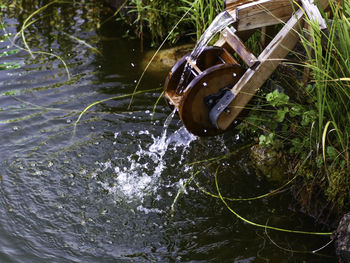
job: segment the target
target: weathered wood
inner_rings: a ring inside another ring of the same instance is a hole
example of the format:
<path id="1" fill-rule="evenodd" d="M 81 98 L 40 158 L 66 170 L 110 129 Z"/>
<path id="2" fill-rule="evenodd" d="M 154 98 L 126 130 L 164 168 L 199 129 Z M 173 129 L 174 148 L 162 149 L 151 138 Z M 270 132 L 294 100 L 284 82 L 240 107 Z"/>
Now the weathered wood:
<path id="1" fill-rule="evenodd" d="M 315 5 L 313 0 L 301 0 L 302 4 L 302 7 L 305 11 L 310 21 L 314 21 L 313 20 L 317 22 L 322 30 L 327 28 L 327 27 L 326 23 L 321 14 L 319 10 L 316 5 Z"/>
<path id="2" fill-rule="evenodd" d="M 225 9 L 227 10 L 231 9 L 231 10 L 235 8 L 240 5 L 255 1 L 259 1 L 257 0 L 226 0 L 225 3 Z"/>
<path id="3" fill-rule="evenodd" d="M 234 64 L 239 65 L 238 61 L 224 48 L 224 52 L 220 55 L 222 62 L 230 64 Z"/>
<path id="4" fill-rule="evenodd" d="M 299 8 L 289 0 L 259 0 L 244 5 L 240 5 L 233 9 L 227 9 L 231 16 L 236 17 L 238 22 L 236 26 L 237 31 L 243 31 L 256 28 L 260 28 L 266 26 L 273 25 L 285 22 L 290 18 L 294 11 Z"/>
<path id="5" fill-rule="evenodd" d="M 227 28 L 222 31 L 222 36 L 231 47 L 248 66 L 251 67 L 255 65 L 258 61 L 256 57 L 254 55 L 244 44 L 235 34 L 230 28 Z"/>
<path id="6" fill-rule="evenodd" d="M 222 113 L 218 118 L 217 125 L 219 129 L 226 130 L 244 108 L 256 92 L 263 84 L 278 65 L 295 45 L 299 39 L 297 32 L 299 31 L 300 25 L 303 21 L 304 13 L 302 10 L 298 10 L 289 20 L 261 54 L 259 55 L 258 59 L 260 63 L 255 69 L 249 68 L 232 89 L 232 91 L 236 96 L 234 100 L 230 104 L 227 111 Z"/>
<path id="7" fill-rule="evenodd" d="M 251 29 L 260 28 L 265 26 L 278 24 L 287 21 L 291 16 L 299 7 L 301 4 L 301 0 L 294 1 L 288 0 L 252 0 L 254 1 L 246 0 L 226 0 L 226 11 L 228 11 L 232 17 L 235 17 L 238 22 L 236 26 L 237 31 L 243 31 Z M 318 10 L 313 3 L 313 0 L 303 0 L 310 2 L 303 6 L 306 11 L 310 13 L 310 16 L 317 17 L 317 22 L 318 20 L 323 28 L 325 25 L 322 21 L 324 21 L 320 15 Z M 328 0 L 315 0 L 323 10 L 327 8 L 329 4 Z"/>
<path id="8" fill-rule="evenodd" d="M 194 62 L 188 57 L 186 57 L 186 60 L 189 65 L 196 71 L 197 75 L 202 73 L 202 72 Z"/>

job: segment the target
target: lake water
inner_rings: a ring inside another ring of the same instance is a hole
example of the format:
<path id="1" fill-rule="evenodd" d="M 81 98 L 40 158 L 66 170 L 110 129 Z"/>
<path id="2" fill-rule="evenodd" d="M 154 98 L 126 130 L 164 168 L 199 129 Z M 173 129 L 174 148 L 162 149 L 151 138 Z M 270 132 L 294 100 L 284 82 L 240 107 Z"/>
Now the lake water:
<path id="1" fill-rule="evenodd" d="M 128 109 L 130 97 L 123 97 L 97 104 L 83 115 L 74 132 L 74 124 L 83 109 L 94 102 L 131 93 L 142 71 L 141 65 L 140 41 L 123 38 L 127 29 L 120 23 L 103 23 L 107 17 L 98 1 L 87 0 L 69 4 L 53 4 L 34 16 L 35 23 L 28 26 L 24 32 L 28 46 L 33 50 L 33 56 L 11 43 L 27 17 L 41 6 L 37 1 L 28 1 L 14 2 L 2 8 L 2 19 L 5 31 L 1 31 L 0 109 L 0 234 L 0 262 L 10 263 L 85 262 L 241 262 L 336 262 L 332 245 L 316 254 L 310 252 L 328 243 L 329 237 L 291 234 L 262 229 L 246 224 L 230 213 L 221 201 L 205 194 L 192 182 L 184 189 L 185 182 L 196 172 L 195 182 L 208 191 L 216 193 L 214 178 L 217 168 L 220 187 L 224 195 L 234 197 L 250 197 L 266 193 L 282 184 L 265 180 L 252 165 L 246 145 L 251 142 L 234 131 L 212 138 L 197 138 L 187 133 L 176 115 L 171 119 L 171 112 L 162 99 L 152 115 L 154 105 L 159 97 L 166 73 L 146 75 L 138 90 L 153 90 L 135 96 L 132 107 Z M 306 215 L 290 209 L 291 197 L 287 191 L 268 199 L 228 203 L 242 216 L 254 222 L 292 229 L 311 231 L 329 231 Z M 223 155 L 233 153 L 218 163 L 199 161 Z M 170 209 L 180 188 L 185 190 L 174 205 L 174 212 Z M 21 47 L 26 47 L 20 35 L 14 43 Z M 70 71 L 70 81 L 61 60 L 57 56 L 64 60 Z M 39 52 L 48 52 L 56 55 L 47 55 Z"/>

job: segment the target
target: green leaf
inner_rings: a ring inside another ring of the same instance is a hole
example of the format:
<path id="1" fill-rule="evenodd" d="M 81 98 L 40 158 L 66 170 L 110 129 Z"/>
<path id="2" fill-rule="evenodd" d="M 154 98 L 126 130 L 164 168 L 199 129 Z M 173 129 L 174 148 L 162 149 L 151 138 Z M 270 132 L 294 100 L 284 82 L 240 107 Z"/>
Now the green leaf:
<path id="1" fill-rule="evenodd" d="M 289 96 L 288 96 L 282 92 L 277 91 L 279 90 L 274 90 L 273 92 L 269 93 L 266 95 L 266 99 L 271 105 L 277 107 L 275 106 L 279 106 L 286 105 L 287 104 L 289 100 Z"/>
<path id="2" fill-rule="evenodd" d="M 323 159 L 322 155 L 318 155 L 316 158 L 316 164 L 318 168 L 321 168 L 323 164 Z"/>
<path id="3" fill-rule="evenodd" d="M 334 147 L 330 146 L 328 146 L 326 152 L 327 150 L 327 155 L 332 159 L 336 159 L 338 155 L 338 153 Z"/>
<path id="4" fill-rule="evenodd" d="M 274 142 L 274 137 L 275 137 L 274 133 L 271 133 L 266 136 L 264 135 L 260 135 L 259 140 L 259 144 L 263 146 L 272 146 Z"/>
<path id="5" fill-rule="evenodd" d="M 306 126 L 311 123 L 316 119 L 317 115 L 315 111 L 313 110 L 309 110 L 311 111 L 305 111 L 302 115 L 302 119 L 301 124 L 304 126 Z"/>
<path id="6" fill-rule="evenodd" d="M 285 107 L 282 109 L 277 110 L 276 118 L 277 122 L 283 122 L 283 121 L 285 118 L 286 113 L 290 112 L 289 111 L 288 107 Z"/>
<path id="7" fill-rule="evenodd" d="M 300 116 L 302 114 L 303 110 L 302 106 L 300 105 L 295 105 L 292 107 L 291 108 L 289 112 L 290 117 L 293 117 L 291 118 L 298 116 Z"/>

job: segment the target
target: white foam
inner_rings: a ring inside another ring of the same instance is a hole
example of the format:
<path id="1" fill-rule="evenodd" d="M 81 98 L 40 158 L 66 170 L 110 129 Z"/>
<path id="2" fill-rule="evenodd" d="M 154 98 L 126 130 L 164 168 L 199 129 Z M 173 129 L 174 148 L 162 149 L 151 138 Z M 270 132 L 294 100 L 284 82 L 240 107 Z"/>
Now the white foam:
<path id="1" fill-rule="evenodd" d="M 156 137 L 151 134 L 147 130 L 136 132 L 139 135 L 146 136 L 152 138 L 153 143 L 144 147 L 140 140 L 134 142 L 139 144 L 138 150 L 126 157 L 115 157 L 115 161 L 108 160 L 104 163 L 98 163 L 99 167 L 96 174 L 108 171 L 115 174 L 113 184 L 105 182 L 99 182 L 100 185 L 114 195 L 119 200 L 138 203 L 137 210 L 147 213 L 152 212 L 158 213 L 161 212 L 143 207 L 140 203 L 143 204 L 145 197 L 155 196 L 155 200 L 162 199 L 158 193 L 159 186 L 162 182 L 161 178 L 163 172 L 167 166 L 166 160 L 164 160 L 164 155 L 168 150 L 175 151 L 179 147 L 183 148 L 183 154 L 188 146 L 189 147 L 190 143 L 196 139 L 196 137 L 187 132 L 183 127 L 173 133 L 167 137 L 168 127 L 176 111 L 169 115 L 165 122 L 163 131 L 161 135 Z M 174 185 L 162 186 L 167 188 L 176 187 L 182 181 Z M 115 132 L 115 138 L 121 136 L 123 135 Z M 134 131 L 127 133 L 134 136 Z"/>

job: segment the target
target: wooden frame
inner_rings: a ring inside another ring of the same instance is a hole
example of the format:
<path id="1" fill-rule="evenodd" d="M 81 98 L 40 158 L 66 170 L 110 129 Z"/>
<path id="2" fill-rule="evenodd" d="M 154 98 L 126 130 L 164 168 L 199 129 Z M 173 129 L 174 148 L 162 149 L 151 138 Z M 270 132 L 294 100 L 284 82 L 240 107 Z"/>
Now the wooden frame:
<path id="1" fill-rule="evenodd" d="M 226 130 L 238 116 L 257 91 L 264 83 L 299 40 L 299 33 L 303 28 L 305 14 L 304 10 L 300 9 L 293 13 L 291 5 L 282 12 L 275 3 L 279 3 L 282 7 L 290 0 L 275 0 L 271 1 L 267 0 L 260 0 L 245 5 L 239 6 L 234 9 L 238 21 L 243 20 L 243 22 L 238 22 L 238 27 L 242 30 L 252 29 L 257 26 L 260 20 L 263 19 L 262 9 L 277 7 L 271 11 L 277 16 L 272 19 L 270 15 L 265 16 L 266 21 L 259 24 L 265 26 L 273 23 L 277 23 L 279 19 L 284 20 L 286 15 L 286 10 L 289 10 L 289 20 L 264 50 L 258 57 L 259 64 L 255 67 L 248 68 L 241 78 L 234 86 L 231 91 L 235 96 L 234 100 L 227 106 L 228 110 L 224 111 L 218 118 L 216 122 L 216 127 L 221 130 Z M 327 7 L 329 0 L 321 0 L 320 3 L 323 8 Z M 304 4 L 305 8 L 316 13 L 315 6 L 312 6 L 312 9 Z M 322 21 L 319 15 L 315 15 L 316 21 Z M 240 1 L 230 0 L 231 6 Z M 218 41 L 218 44 L 223 45 L 227 43 Z M 249 25 L 248 21 L 256 21 Z M 325 25 L 320 24 L 321 28 Z M 222 37 L 226 40 L 228 38 Z"/>
<path id="2" fill-rule="evenodd" d="M 181 119 L 190 132 L 200 136 L 220 134 L 229 128 L 257 91 L 269 77 L 280 63 L 294 47 L 299 40 L 299 35 L 304 28 L 304 20 L 306 16 L 311 20 L 316 20 L 322 30 L 326 24 L 317 8 L 311 0 L 225 0 L 226 10 L 234 19 L 233 27 L 227 27 L 221 33 L 221 37 L 215 44 L 217 50 L 209 56 L 202 56 L 206 62 L 204 68 L 200 68 L 197 64 L 204 63 L 198 58 L 196 62 L 190 61 L 185 57 L 174 66 L 165 83 L 165 96 L 178 110 Z M 283 27 L 272 39 L 257 57 L 247 48 L 242 40 L 249 36 L 256 30 L 261 28 L 263 32 L 267 32 L 267 27 L 283 23 Z M 177 87 L 186 61 L 196 73 L 194 78 L 189 79 L 183 92 L 179 93 Z M 244 70 L 227 50 L 238 55 L 248 68 Z M 319 0 L 320 7 L 324 9 L 328 6 L 328 0 Z M 223 60 L 218 62 L 211 56 L 219 56 Z"/>

